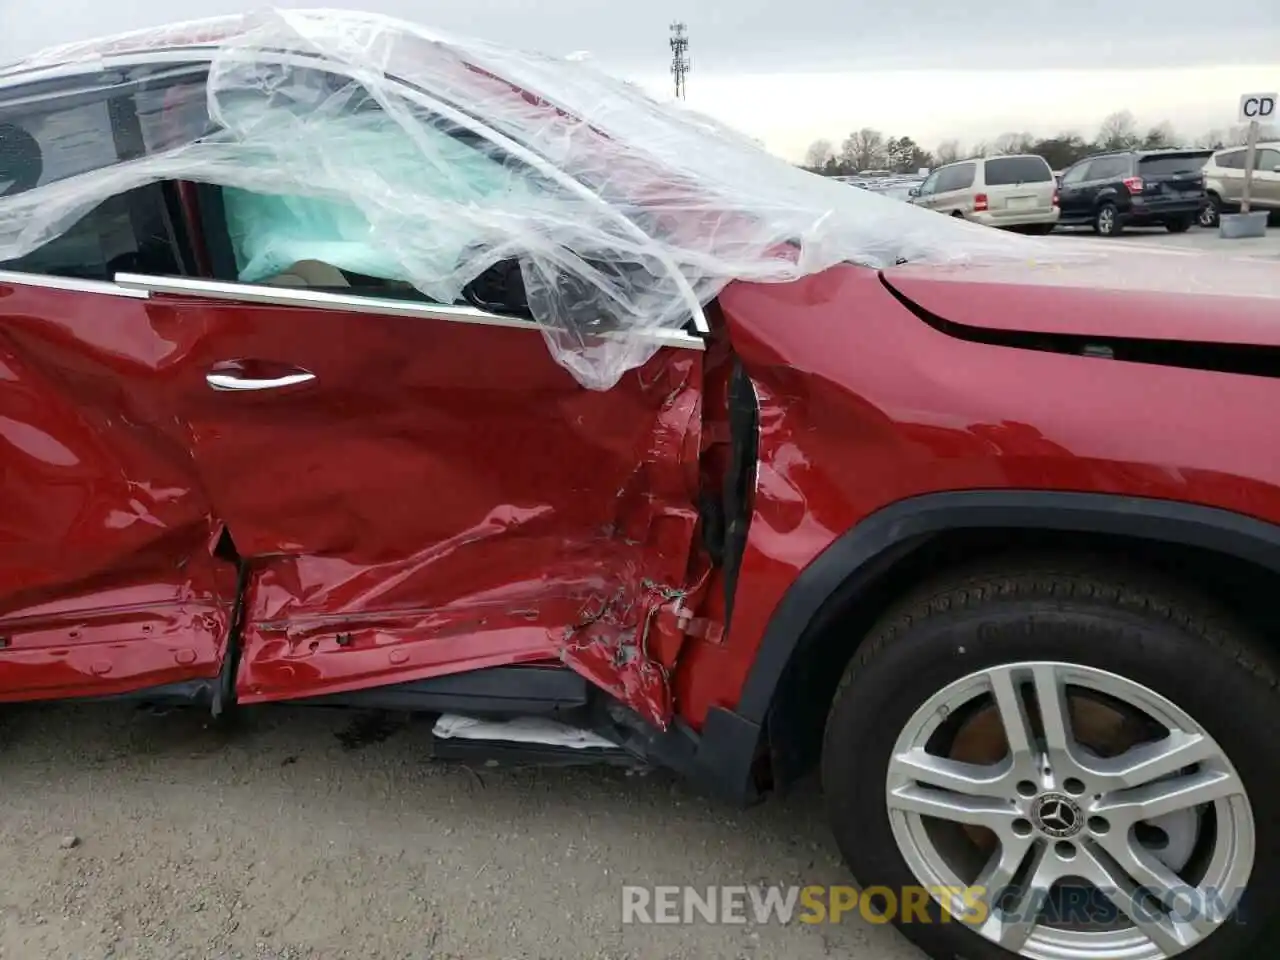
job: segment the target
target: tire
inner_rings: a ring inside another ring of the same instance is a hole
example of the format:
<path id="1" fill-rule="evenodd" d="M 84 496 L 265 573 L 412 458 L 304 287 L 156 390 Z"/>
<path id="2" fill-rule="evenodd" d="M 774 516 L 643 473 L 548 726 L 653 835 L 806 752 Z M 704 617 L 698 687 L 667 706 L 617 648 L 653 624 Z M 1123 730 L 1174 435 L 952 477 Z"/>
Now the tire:
<path id="1" fill-rule="evenodd" d="M 1222 208 L 1220 197 L 1214 194 L 1208 194 L 1205 206 L 1201 210 L 1197 218 L 1200 226 L 1207 229 L 1216 228 L 1219 224 Z"/>
<path id="2" fill-rule="evenodd" d="M 1095 214 L 1093 222 L 1094 231 L 1099 235 L 1111 237 L 1119 235 L 1123 229 L 1120 219 L 1118 210 L 1114 204 L 1107 202 L 1100 205 Z"/>
<path id="3" fill-rule="evenodd" d="M 1182 233 L 1188 231 L 1195 221 L 1192 217 L 1188 217 L 1180 219 L 1167 221 L 1165 225 L 1166 229 L 1169 233 Z"/>
<path id="4" fill-rule="evenodd" d="M 900 814 L 889 810 L 890 763 L 919 710 L 944 689 L 966 677 L 1014 663 L 1066 664 L 1050 670 L 1104 671 L 1157 694 L 1192 718 L 1222 750 L 1251 807 L 1254 858 L 1244 893 L 1232 916 L 1187 950 L 1165 954 L 1184 960 L 1224 960 L 1270 953 L 1249 951 L 1265 933 L 1264 921 L 1280 888 L 1280 823 L 1268 808 L 1280 786 L 1280 756 L 1267 739 L 1280 721 L 1276 676 L 1247 634 L 1178 588 L 1124 573 L 1097 573 L 1102 563 L 1010 563 L 944 579 L 917 592 L 888 613 L 862 643 L 835 696 L 824 738 L 821 776 L 829 817 L 840 849 L 863 891 L 876 886 L 894 891 L 930 885 L 910 864 L 899 841 Z M 1052 956 L 1035 943 L 1009 951 L 953 916 L 948 919 L 936 898 L 923 898 L 928 922 L 892 920 L 934 960 L 1007 960 L 1022 956 Z M 1088 818 L 1089 796 L 1080 796 L 1078 844 L 1086 851 L 1097 816 Z M 1048 858 L 1058 855 L 1064 841 L 1037 839 Z M 1204 816 L 1188 811 L 1197 831 L 1204 831 Z M 1222 823 L 1249 822 L 1230 813 Z"/>

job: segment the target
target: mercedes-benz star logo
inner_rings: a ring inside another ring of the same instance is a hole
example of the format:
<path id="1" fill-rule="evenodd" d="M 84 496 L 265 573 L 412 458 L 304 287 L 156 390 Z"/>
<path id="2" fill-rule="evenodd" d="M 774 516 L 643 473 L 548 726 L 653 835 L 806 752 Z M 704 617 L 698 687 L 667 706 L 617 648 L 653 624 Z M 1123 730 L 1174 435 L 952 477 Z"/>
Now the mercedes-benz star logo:
<path id="1" fill-rule="evenodd" d="M 1079 833 L 1083 825 L 1082 809 L 1070 798 L 1061 794 L 1046 794 L 1037 799 L 1031 811 L 1034 823 L 1043 833 L 1051 837 L 1062 839 L 1072 837 Z"/>

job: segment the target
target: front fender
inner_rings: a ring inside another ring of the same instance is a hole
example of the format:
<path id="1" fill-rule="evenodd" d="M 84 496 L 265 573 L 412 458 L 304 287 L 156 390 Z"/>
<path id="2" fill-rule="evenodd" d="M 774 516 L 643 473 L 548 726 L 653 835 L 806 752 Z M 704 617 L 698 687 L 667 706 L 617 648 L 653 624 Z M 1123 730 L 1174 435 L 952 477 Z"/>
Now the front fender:
<path id="1" fill-rule="evenodd" d="M 935 535 L 954 530 L 1031 530 L 1105 534 L 1210 550 L 1280 574 L 1280 526 L 1227 510 L 1173 501 L 1103 494 L 1024 490 L 992 490 L 928 494 L 901 500 L 874 512 L 829 545 L 792 583 L 770 619 L 736 708 L 713 707 L 708 714 L 696 752 L 700 778 L 724 797 L 742 799 L 753 797 L 752 767 L 759 754 L 759 739 L 784 676 L 795 655 L 834 597 L 843 604 L 856 603 L 859 592 L 868 591 L 894 564 Z"/>

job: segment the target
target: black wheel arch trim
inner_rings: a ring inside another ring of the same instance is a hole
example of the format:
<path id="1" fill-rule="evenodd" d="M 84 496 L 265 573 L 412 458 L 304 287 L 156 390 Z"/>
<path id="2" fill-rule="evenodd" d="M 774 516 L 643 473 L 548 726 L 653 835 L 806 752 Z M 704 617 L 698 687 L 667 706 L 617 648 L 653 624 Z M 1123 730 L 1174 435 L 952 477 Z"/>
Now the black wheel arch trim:
<path id="1" fill-rule="evenodd" d="M 911 541 L 949 530 L 1019 528 L 1089 533 L 1107 533 L 1205 548 L 1237 557 L 1280 573 L 1280 526 L 1224 509 L 1174 501 L 1107 494 L 1004 490 L 952 492 L 917 496 L 891 504 L 871 514 L 829 545 L 792 583 L 770 619 L 735 712 L 749 722 L 764 723 L 777 683 L 810 624 L 815 621 L 828 597 L 881 558 Z"/>
<path id="2" fill-rule="evenodd" d="M 960 529 L 1019 529 L 1112 534 L 1214 550 L 1280 573 L 1280 526 L 1229 510 L 1176 501 L 1105 494 L 1028 490 L 952 491 L 913 497 L 879 508 L 830 544 L 791 584 L 770 619 L 736 707 L 711 709 L 692 755 L 677 765 L 716 795 L 733 802 L 748 802 L 760 795 L 753 781 L 766 719 L 792 657 L 832 596 L 847 591 L 851 582 L 856 597 L 860 578 L 866 585 L 933 535 Z"/>

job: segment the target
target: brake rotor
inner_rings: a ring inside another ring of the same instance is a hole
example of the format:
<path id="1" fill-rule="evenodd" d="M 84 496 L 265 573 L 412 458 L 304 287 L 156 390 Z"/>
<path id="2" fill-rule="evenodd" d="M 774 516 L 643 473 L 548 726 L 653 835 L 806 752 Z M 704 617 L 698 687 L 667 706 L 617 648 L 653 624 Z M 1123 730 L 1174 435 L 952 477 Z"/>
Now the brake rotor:
<path id="1" fill-rule="evenodd" d="M 1151 720 L 1136 710 L 1086 694 L 1070 692 L 1067 697 L 1073 736 L 1077 743 L 1091 753 L 1103 758 L 1116 756 L 1160 735 Z M 966 718 L 956 731 L 948 755 L 951 759 L 975 765 L 996 765 L 1008 754 L 1008 745 L 999 713 L 992 702 Z M 1184 868 L 1191 858 L 1199 833 L 1199 813 L 1193 809 L 1173 813 L 1144 823 L 1147 829 L 1141 831 L 1137 840 L 1157 859 L 1176 872 Z M 999 846 L 996 836 L 983 827 L 966 826 L 962 829 L 984 856 L 989 856 Z"/>

